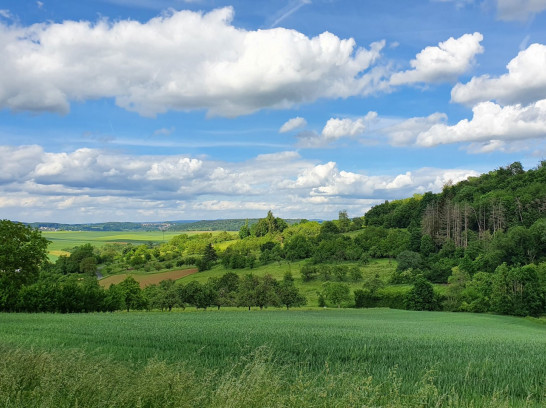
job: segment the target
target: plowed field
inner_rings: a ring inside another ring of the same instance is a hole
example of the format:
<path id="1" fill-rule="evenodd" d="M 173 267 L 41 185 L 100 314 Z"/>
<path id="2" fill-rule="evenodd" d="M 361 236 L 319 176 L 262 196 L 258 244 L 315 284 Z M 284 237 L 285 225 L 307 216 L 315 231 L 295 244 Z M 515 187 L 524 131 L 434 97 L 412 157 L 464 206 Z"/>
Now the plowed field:
<path id="1" fill-rule="evenodd" d="M 191 269 L 177 270 L 167 272 L 143 275 L 138 274 L 121 274 L 108 277 L 100 280 L 99 284 L 107 289 L 111 284 L 117 284 L 123 281 L 126 277 L 131 276 L 140 283 L 141 288 L 143 288 L 150 285 L 157 284 L 162 281 L 170 279 L 175 280 L 179 279 L 197 272 L 198 270 L 195 268 Z"/>

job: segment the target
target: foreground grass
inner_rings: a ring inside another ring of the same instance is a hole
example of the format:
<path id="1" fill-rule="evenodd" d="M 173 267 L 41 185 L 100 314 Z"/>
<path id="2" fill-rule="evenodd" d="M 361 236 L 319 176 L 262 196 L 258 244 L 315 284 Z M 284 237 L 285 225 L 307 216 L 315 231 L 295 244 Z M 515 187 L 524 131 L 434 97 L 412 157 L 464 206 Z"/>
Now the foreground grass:
<path id="1" fill-rule="evenodd" d="M 406 394 L 401 391 L 401 380 L 393 369 L 387 382 L 377 382 L 371 377 L 360 377 L 345 373 L 333 374 L 326 369 L 320 375 L 320 382 L 315 378 L 301 374 L 289 380 L 285 369 L 272 366 L 268 349 L 260 349 L 239 364 L 233 366 L 229 372 L 220 374 L 212 370 L 204 374 L 183 363 L 168 364 L 157 360 L 151 360 L 141 369 L 116 361 L 94 359 L 77 352 L 62 353 L 40 352 L 18 349 L 7 349 L 0 346 L 0 379 L 0 397 L 5 408 L 62 407 L 151 407 L 190 407 L 247 408 L 278 407 L 388 407 L 392 408 L 433 407 L 481 407 L 500 408 L 513 406 L 508 396 L 498 393 L 489 398 L 480 397 L 471 401 L 461 398 L 455 391 L 451 394 L 442 394 L 434 384 L 433 373 L 427 373 L 419 383 L 415 384 L 412 393 Z M 527 401 L 521 406 L 533 406 L 532 402 Z"/>
<path id="2" fill-rule="evenodd" d="M 543 406 L 546 401 L 546 326 L 529 320 L 499 316 L 383 310 L 257 311 L 219 311 L 172 313 L 128 313 L 79 315 L 0 315 L 0 401 L 9 401 L 3 406 L 76 406 L 111 406 L 329 406 L 477 406 Z"/>

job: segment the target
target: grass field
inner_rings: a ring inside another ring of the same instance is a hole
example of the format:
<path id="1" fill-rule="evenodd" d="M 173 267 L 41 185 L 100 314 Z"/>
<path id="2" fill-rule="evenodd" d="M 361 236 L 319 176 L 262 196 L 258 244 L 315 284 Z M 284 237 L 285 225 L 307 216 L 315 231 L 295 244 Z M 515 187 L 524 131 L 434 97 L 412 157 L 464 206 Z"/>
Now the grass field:
<path id="1" fill-rule="evenodd" d="M 546 402 L 546 326 L 530 320 L 501 316 L 371 309 L 367 310 L 224 311 L 128 313 L 76 315 L 52 315 L 0 314 L 0 398 L 6 406 L 169 406 L 302 406 L 343 407 L 356 406 L 427 407 L 431 406 L 476 407 L 525 406 L 542 407 Z M 32 397 L 46 399 L 52 403 L 28 404 Z"/>
<path id="2" fill-rule="evenodd" d="M 183 233 L 189 235 L 199 234 L 204 232 L 194 231 L 187 232 L 159 231 L 145 231 L 131 232 L 109 231 L 43 231 L 42 235 L 52 242 L 48 247 L 50 258 L 53 262 L 59 255 L 66 255 L 68 250 L 74 247 L 89 243 L 95 246 L 101 246 L 107 243 L 113 243 L 118 242 L 138 244 L 153 242 L 167 242 L 173 237 Z M 221 232 L 207 232 L 214 234 Z"/>

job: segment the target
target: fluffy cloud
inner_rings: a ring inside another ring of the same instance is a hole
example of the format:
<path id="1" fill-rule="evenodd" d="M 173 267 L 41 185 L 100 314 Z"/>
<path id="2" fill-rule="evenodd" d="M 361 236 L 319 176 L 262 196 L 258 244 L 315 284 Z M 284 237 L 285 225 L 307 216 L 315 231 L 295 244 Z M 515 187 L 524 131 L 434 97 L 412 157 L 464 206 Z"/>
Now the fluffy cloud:
<path id="1" fill-rule="evenodd" d="M 375 90 L 377 79 L 366 71 L 380 55 L 384 42 L 373 43 L 369 49 L 357 48 L 353 39 L 341 39 L 327 31 L 311 39 L 297 31 L 280 28 L 250 31 L 232 26 L 233 9 L 228 7 L 205 13 L 175 11 L 142 23 L 130 20 L 112 22 L 101 20 L 95 23 L 84 21 L 65 21 L 61 23 L 46 23 L 23 27 L 0 23 L 0 50 L 2 57 L 0 68 L 0 107 L 15 110 L 68 112 L 71 101 L 114 97 L 118 106 L 148 117 L 171 110 L 207 109 L 209 114 L 232 117 L 250 113 L 265 108 L 284 108 L 323 97 L 336 98 L 369 93 Z"/>
<path id="2" fill-rule="evenodd" d="M 414 193 L 431 190 L 438 191 L 449 179 L 456 181 L 477 173 L 467 170 L 421 169 L 393 175 L 370 175 L 342 170 L 335 162 L 318 163 L 303 159 L 297 152 L 283 152 L 262 155 L 239 163 L 214 161 L 183 156 L 135 156 L 94 149 L 81 149 L 66 153 L 45 152 L 40 146 L 0 147 L 0 164 L 3 176 L 0 182 L 0 208 L 4 217 L 26 221 L 54 221 L 77 222 L 83 218 L 89 221 L 216 218 L 221 217 L 262 217 L 269 208 L 282 217 L 334 218 L 340 209 L 347 209 L 354 215 L 360 215 L 372 205 L 388 199 L 405 197 Z"/>
<path id="3" fill-rule="evenodd" d="M 525 21 L 531 16 L 546 10 L 546 0 L 497 0 L 497 7 L 498 17 L 500 20 L 511 21 Z"/>
<path id="4" fill-rule="evenodd" d="M 479 44 L 483 39 L 483 35 L 477 32 L 473 34 L 466 34 L 456 39 L 452 37 L 436 46 L 427 47 L 417 54 L 415 59 L 409 62 L 413 69 L 393 74 L 390 80 L 390 85 L 398 85 L 421 82 L 424 83 L 448 81 L 454 81 L 459 76 L 469 70 L 473 63 L 476 55 L 483 52 L 483 47 Z"/>
<path id="5" fill-rule="evenodd" d="M 492 102 L 481 102 L 473 108 L 473 118 L 469 120 L 465 119 L 452 126 L 441 123 L 433 125 L 426 131 L 419 133 L 416 140 L 418 145 L 429 147 L 441 144 L 462 142 L 497 141 L 490 145 L 490 149 L 498 144 L 499 140 L 518 140 L 544 137 L 546 133 L 546 98 L 527 106 L 515 105 L 501 106 Z"/>
<path id="6" fill-rule="evenodd" d="M 304 118 L 300 117 L 297 117 L 290 119 L 282 125 L 280 129 L 279 128 L 279 133 L 284 133 L 289 132 L 293 130 L 302 128 L 306 126 L 307 122 Z"/>
<path id="7" fill-rule="evenodd" d="M 447 115 L 443 113 L 435 113 L 425 117 L 416 117 L 404 120 L 396 124 L 385 127 L 378 132 L 388 137 L 390 144 L 394 146 L 405 146 L 413 144 L 419 134 L 428 130 L 433 126 L 437 124 L 444 123 L 447 121 Z"/>
<path id="8" fill-rule="evenodd" d="M 362 134 L 365 130 L 368 123 L 376 119 L 378 113 L 370 111 L 365 116 L 354 120 L 347 118 L 342 119 L 336 118 L 330 118 L 325 125 L 320 134 L 313 131 L 303 132 L 298 135 L 299 141 L 298 145 L 301 147 L 306 147 L 310 148 L 317 147 L 321 147 L 345 137 L 354 137 Z"/>
<path id="9" fill-rule="evenodd" d="M 488 75 L 473 78 L 466 84 L 458 84 L 452 89 L 451 96 L 452 101 L 469 105 L 488 100 L 494 100 L 502 104 L 528 103 L 543 99 L 546 94 L 546 45 L 534 43 L 520 53 L 506 65 L 509 72 L 499 77 L 493 78 Z"/>
<path id="10" fill-rule="evenodd" d="M 327 122 L 322 131 L 322 135 L 326 141 L 334 141 L 347 136 L 355 136 L 363 133 L 366 127 L 364 121 L 365 123 L 365 118 L 359 118 L 353 121 L 353 120 L 346 118 L 345 119 L 331 118 Z"/>

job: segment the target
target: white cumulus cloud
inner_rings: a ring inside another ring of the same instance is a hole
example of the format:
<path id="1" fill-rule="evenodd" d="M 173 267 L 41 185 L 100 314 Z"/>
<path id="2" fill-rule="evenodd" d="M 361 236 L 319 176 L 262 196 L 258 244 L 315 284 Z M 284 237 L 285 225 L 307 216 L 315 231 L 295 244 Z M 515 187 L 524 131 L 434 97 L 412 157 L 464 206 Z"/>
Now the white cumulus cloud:
<path id="1" fill-rule="evenodd" d="M 456 39 L 452 37 L 436 46 L 431 46 L 427 47 L 417 54 L 415 59 L 409 62 L 413 69 L 393 74 L 390 79 L 390 85 L 399 85 L 413 83 L 426 83 L 448 81 L 454 81 L 462 74 L 468 71 L 474 62 L 476 55 L 483 52 L 483 47 L 479 44 L 483 39 L 483 35 L 478 32 L 471 34 L 465 34 Z"/>
<path id="2" fill-rule="evenodd" d="M 231 117 L 251 113 L 264 108 L 284 108 L 322 98 L 341 98 L 373 92 L 378 82 L 368 69 L 380 55 L 385 41 L 374 43 L 368 49 L 358 48 L 353 39 L 341 39 L 327 31 L 311 39 L 298 31 L 281 28 L 251 31 L 235 27 L 232 23 L 234 10 L 228 7 L 205 13 L 186 11 L 173 11 L 143 23 L 134 20 L 108 21 L 65 21 L 61 23 L 44 23 L 24 26 L 0 24 L 0 107 L 13 110 L 69 112 L 70 102 L 113 97 L 119 107 L 150 117 L 171 110 L 184 111 L 204 108 L 209 114 Z"/>
<path id="3" fill-rule="evenodd" d="M 381 129 L 379 132 L 384 135 L 389 139 L 389 143 L 393 146 L 405 146 L 414 144 L 417 137 L 420 133 L 429 130 L 434 125 L 441 123 L 445 123 L 447 120 L 447 115 L 443 113 L 434 113 L 426 117 L 418 117 L 410 118 Z"/>
<path id="4" fill-rule="evenodd" d="M 347 136 L 355 136 L 363 133 L 366 127 L 364 118 L 360 118 L 353 120 L 347 118 L 343 119 L 335 118 L 330 118 L 327 122 L 322 131 L 322 135 L 326 141 L 334 141 Z"/>
<path id="5" fill-rule="evenodd" d="M 453 102 L 471 105 L 481 101 L 494 100 L 502 104 L 528 103 L 543 99 L 546 95 L 546 45 L 535 43 L 522 51 L 506 65 L 509 72 L 498 77 L 491 77 L 487 75 L 472 78 L 468 83 L 464 84 L 459 83 L 452 89 L 451 98 Z"/>
<path id="6" fill-rule="evenodd" d="M 471 120 L 465 119 L 452 126 L 443 123 L 434 125 L 417 136 L 417 144 L 428 147 L 448 143 L 467 142 L 490 141 L 490 148 L 497 146 L 500 140 L 517 140 L 537 138 L 544 138 L 546 134 L 546 98 L 526 106 L 516 105 L 501 106 L 492 102 L 481 102 L 473 108 L 473 116 Z"/>
<path id="7" fill-rule="evenodd" d="M 298 145 L 301 147 L 306 147 L 310 148 L 317 147 L 322 147 L 346 137 L 354 137 L 362 134 L 366 130 L 367 124 L 377 118 L 377 112 L 371 111 L 364 116 L 356 119 L 344 118 L 330 118 L 326 123 L 320 134 L 314 131 L 302 132 L 298 135 L 299 140 Z"/>

